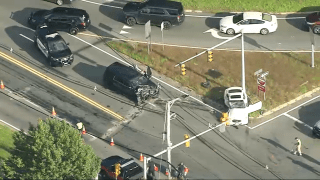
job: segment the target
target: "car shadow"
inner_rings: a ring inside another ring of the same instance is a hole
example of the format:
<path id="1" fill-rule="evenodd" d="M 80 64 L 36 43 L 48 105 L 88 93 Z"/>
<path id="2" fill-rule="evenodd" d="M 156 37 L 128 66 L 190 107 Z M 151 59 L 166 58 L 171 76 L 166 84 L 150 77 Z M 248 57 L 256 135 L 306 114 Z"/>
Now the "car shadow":
<path id="1" fill-rule="evenodd" d="M 42 64 L 41 68 L 46 68 L 50 67 L 53 72 L 63 77 L 67 77 L 69 76 L 51 67 L 46 59 L 46 58 L 35 45 L 33 41 L 34 41 L 34 31 L 29 29 L 30 28 L 15 26 L 11 26 L 4 29 L 7 34 L 12 40 L 19 48 L 19 50 L 24 52 L 31 56 L 33 60 L 34 59 Z"/>
<path id="2" fill-rule="evenodd" d="M 215 28 L 219 30 L 219 26 L 220 26 L 219 24 L 221 19 L 224 17 L 234 15 L 237 13 L 221 12 L 219 12 L 215 14 L 214 15 L 209 17 L 205 19 L 205 22 L 206 26 L 210 28 L 211 30 L 211 28 Z"/>
<path id="3" fill-rule="evenodd" d="M 312 127 L 316 124 L 316 122 L 320 120 L 320 113 L 319 109 L 320 105 L 320 101 L 304 106 L 301 107 L 298 112 L 299 116 L 299 120 Z M 299 123 L 295 123 L 296 126 L 298 130 L 307 135 L 311 137 L 315 138 L 312 134 L 312 130 L 311 130 L 304 125 Z M 307 131 L 305 130 L 308 129 Z"/>
<path id="4" fill-rule="evenodd" d="M 104 5 L 100 5 L 99 8 L 99 12 L 113 20 L 120 22 L 125 22 L 125 14 L 123 12 L 122 7 L 120 8 L 115 8 L 111 6 L 110 7 L 110 3 L 104 3 Z M 118 5 L 117 7 L 119 7 Z"/>
<path id="5" fill-rule="evenodd" d="M 103 66 L 98 64 L 92 65 L 81 62 L 78 63 L 72 68 L 76 73 L 90 81 L 95 83 L 103 87 L 112 91 L 112 92 L 127 98 L 132 101 L 135 102 L 136 102 L 136 98 L 120 92 L 119 90 L 112 86 L 109 86 L 104 83 L 103 76 L 106 69 L 106 66 Z"/>
<path id="6" fill-rule="evenodd" d="M 31 28 L 28 23 L 28 19 L 32 11 L 33 12 L 40 10 L 44 10 L 43 9 L 33 8 L 28 7 L 26 8 L 25 8 L 19 11 L 13 12 L 11 14 L 10 18 L 22 25 L 26 27 L 27 27 Z"/>
<path id="7" fill-rule="evenodd" d="M 284 18 L 286 18 L 286 22 L 292 26 L 302 31 L 307 32 L 309 31 L 309 27 L 305 24 L 305 18 L 301 18 L 299 17 L 304 17 L 307 15 L 295 14 L 289 14 Z"/>

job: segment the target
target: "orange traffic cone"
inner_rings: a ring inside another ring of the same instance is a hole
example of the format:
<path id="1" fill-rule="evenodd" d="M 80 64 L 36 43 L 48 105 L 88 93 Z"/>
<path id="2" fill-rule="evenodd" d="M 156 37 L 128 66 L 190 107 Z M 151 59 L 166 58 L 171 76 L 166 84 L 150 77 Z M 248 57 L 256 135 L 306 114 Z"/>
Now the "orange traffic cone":
<path id="1" fill-rule="evenodd" d="M 56 113 L 54 107 L 52 109 L 52 116 L 56 116 Z"/>
<path id="2" fill-rule="evenodd" d="M 110 146 L 114 146 L 114 141 L 112 136 L 111 139 Z"/>
<path id="3" fill-rule="evenodd" d="M 141 152 L 139 160 L 142 161 L 144 161 L 144 158 Z"/>
<path id="4" fill-rule="evenodd" d="M 0 88 L 2 89 L 6 88 L 5 87 L 2 80 L 1 81 Z"/>
<path id="5" fill-rule="evenodd" d="M 86 131 L 84 126 L 83 125 L 82 134 L 85 135 L 86 133 Z"/>
<path id="6" fill-rule="evenodd" d="M 167 177 L 169 174 L 169 170 L 167 168 L 165 174 Z"/>
<path id="7" fill-rule="evenodd" d="M 157 171 L 158 171 L 158 168 L 155 164 L 154 166 L 154 170 Z"/>

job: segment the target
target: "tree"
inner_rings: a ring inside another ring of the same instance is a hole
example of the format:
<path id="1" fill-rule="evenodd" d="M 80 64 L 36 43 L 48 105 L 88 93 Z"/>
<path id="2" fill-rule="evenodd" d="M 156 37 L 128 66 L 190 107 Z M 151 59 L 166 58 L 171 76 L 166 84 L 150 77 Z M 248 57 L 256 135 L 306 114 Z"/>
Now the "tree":
<path id="1" fill-rule="evenodd" d="M 7 178 L 22 179 L 92 179 L 96 177 L 100 169 L 101 160 L 95 154 L 91 146 L 85 144 L 78 130 L 77 130 L 64 121 L 53 119 L 48 119 L 43 122 L 40 118 L 37 127 L 30 127 L 27 135 L 22 132 L 16 132 L 14 135 L 14 143 L 16 148 L 14 149 L 10 158 L 4 162 L 3 169 L 4 173 Z"/>

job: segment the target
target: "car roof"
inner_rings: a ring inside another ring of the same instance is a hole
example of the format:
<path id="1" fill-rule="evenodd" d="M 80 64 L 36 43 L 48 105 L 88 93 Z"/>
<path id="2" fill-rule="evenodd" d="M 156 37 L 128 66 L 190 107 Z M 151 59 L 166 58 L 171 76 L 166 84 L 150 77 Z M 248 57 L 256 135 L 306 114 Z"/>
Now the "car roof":
<path id="1" fill-rule="evenodd" d="M 243 19 L 255 19 L 262 20 L 262 13 L 260 12 L 244 12 L 243 15 Z"/>
<path id="2" fill-rule="evenodd" d="M 116 63 L 111 64 L 107 69 L 117 76 L 120 76 L 125 79 L 129 79 L 129 80 L 139 76 L 141 76 L 141 74 L 137 71 L 131 67 L 126 66 L 118 62 L 114 62 Z"/>
<path id="3" fill-rule="evenodd" d="M 182 4 L 183 3 L 174 1 L 162 0 L 149 0 L 147 4 L 149 6 L 153 6 L 165 8 L 171 8 L 173 9 L 178 8 L 176 9 L 182 8 Z"/>
<path id="4" fill-rule="evenodd" d="M 46 40 L 50 41 L 61 40 L 62 38 L 60 34 L 58 32 L 54 31 L 51 29 L 45 24 L 42 24 L 37 27 L 37 29 L 38 35 L 45 38 Z"/>
<path id="5" fill-rule="evenodd" d="M 80 16 L 87 15 L 87 12 L 85 10 L 81 9 L 73 8 L 61 7 L 57 7 L 52 9 L 53 12 L 58 11 L 65 11 L 66 14 L 71 15 L 75 15 Z"/>

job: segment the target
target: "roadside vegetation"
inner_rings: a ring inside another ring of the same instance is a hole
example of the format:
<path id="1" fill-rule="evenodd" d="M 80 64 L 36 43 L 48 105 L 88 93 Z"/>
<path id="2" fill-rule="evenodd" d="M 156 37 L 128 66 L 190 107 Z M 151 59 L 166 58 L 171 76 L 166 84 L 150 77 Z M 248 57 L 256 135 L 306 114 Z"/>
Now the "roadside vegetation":
<path id="1" fill-rule="evenodd" d="M 10 155 L 10 151 L 14 148 L 13 137 L 14 131 L 7 127 L 0 124 L 0 162 L 4 160 L 9 158 L 11 154 Z"/>
<path id="2" fill-rule="evenodd" d="M 319 11 L 320 5 L 319 0 L 176 0 L 183 3 L 184 9 L 201 10 L 207 12 L 215 12 L 213 13 L 222 12 L 233 12 L 250 11 L 273 12 L 271 13 L 282 12 L 296 12 L 315 11 Z"/>
<path id="3" fill-rule="evenodd" d="M 152 45 L 152 52 L 148 55 L 146 44 L 141 44 L 113 41 L 106 43 L 114 49 L 144 64 L 149 66 L 158 72 L 178 82 L 182 85 L 191 89 L 198 94 L 211 99 L 221 104 L 224 104 L 223 96 L 225 88 L 237 86 L 241 87 L 241 52 L 213 51 L 213 62 L 208 62 L 206 53 L 186 63 L 186 75 L 182 75 L 179 67 L 173 67 L 178 63 L 187 59 L 203 51 L 202 49 L 191 49 L 175 47 L 168 47 L 167 45 L 163 51 L 162 46 Z M 320 86 L 320 53 L 315 53 L 315 68 L 310 68 L 311 58 L 311 53 L 279 53 L 271 52 L 267 53 L 257 52 L 245 52 L 246 70 L 246 85 L 247 93 L 253 103 L 260 100 L 264 103 L 262 111 L 267 111 L 293 99 L 298 96 L 303 94 L 315 88 Z M 267 78 L 266 89 L 266 100 L 264 100 L 262 91 L 258 95 L 257 84 L 257 79 L 254 72 L 262 68 L 264 72 L 269 71 Z M 201 86 L 201 82 L 205 82 L 208 78 L 212 87 L 206 88 Z M 250 116 L 258 116 L 261 112 L 257 111 Z"/>

